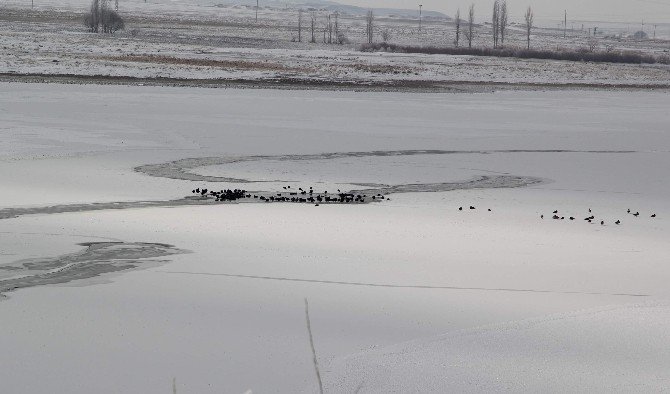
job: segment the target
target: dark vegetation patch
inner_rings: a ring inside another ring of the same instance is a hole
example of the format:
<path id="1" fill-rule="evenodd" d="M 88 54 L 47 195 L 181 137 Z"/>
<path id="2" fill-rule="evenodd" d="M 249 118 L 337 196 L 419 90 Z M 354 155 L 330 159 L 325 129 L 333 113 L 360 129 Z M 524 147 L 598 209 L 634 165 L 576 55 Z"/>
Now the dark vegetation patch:
<path id="1" fill-rule="evenodd" d="M 432 54 L 483 56 L 528 59 L 556 60 L 590 62 L 600 62 L 634 64 L 670 64 L 670 55 L 657 56 L 634 51 L 592 51 L 587 48 L 572 50 L 542 50 L 519 48 L 477 48 L 455 47 L 412 46 L 383 43 L 374 43 L 372 44 L 364 44 L 360 47 L 361 51 L 368 52 L 382 51 L 386 52 Z"/>
<path id="2" fill-rule="evenodd" d="M 106 60 L 145 63 L 183 65 L 189 66 L 212 67 L 227 69 L 248 70 L 273 71 L 305 71 L 289 67 L 278 63 L 270 62 L 254 62 L 242 60 L 220 60 L 210 59 L 184 58 L 162 55 L 127 55 L 123 56 L 108 56 L 100 57 L 101 60 Z"/>

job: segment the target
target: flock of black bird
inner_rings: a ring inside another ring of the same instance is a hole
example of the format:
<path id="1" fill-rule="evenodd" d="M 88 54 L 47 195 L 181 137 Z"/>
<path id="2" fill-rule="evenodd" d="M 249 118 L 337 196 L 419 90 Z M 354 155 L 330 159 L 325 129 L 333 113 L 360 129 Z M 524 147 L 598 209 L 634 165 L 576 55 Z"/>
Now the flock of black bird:
<path id="1" fill-rule="evenodd" d="M 598 221 L 592 213 L 592 211 L 589 207 L 588 212 L 589 216 L 585 217 L 583 220 L 589 223 L 597 223 Z M 559 210 L 554 210 L 552 214 L 552 220 L 565 220 L 566 218 L 565 216 L 559 216 Z M 639 217 L 640 215 L 639 210 L 633 213 L 629 208 L 626 213 L 635 217 Z M 616 225 L 622 225 L 622 220 L 618 219 L 613 223 Z M 600 225 L 604 225 L 606 224 L 605 220 L 600 220 Z M 573 216 L 567 218 L 573 221 L 577 219 Z M 656 218 L 657 216 L 655 213 L 650 215 L 651 218 Z M 539 216 L 541 219 L 545 219 L 543 214 Z"/>
<path id="2" fill-rule="evenodd" d="M 232 190 L 228 189 L 218 191 L 197 188 L 191 191 L 193 192 L 191 193 L 199 195 L 203 197 L 211 197 L 215 198 L 215 201 L 234 201 L 246 198 L 250 198 L 250 196 L 245 190 L 237 189 Z"/>
<path id="3" fill-rule="evenodd" d="M 305 189 L 300 188 L 291 190 L 291 186 L 283 186 L 284 192 L 276 193 L 269 195 L 253 194 L 241 189 L 226 189 L 218 191 L 210 190 L 203 188 L 195 188 L 191 193 L 207 198 L 213 198 L 218 202 L 233 201 L 247 199 L 255 199 L 269 203 L 274 202 L 308 203 L 317 205 L 325 203 L 363 203 L 373 201 L 390 200 L 383 195 L 379 193 L 375 195 L 359 194 L 341 192 L 338 188 L 337 193 L 329 193 L 325 190 L 323 193 L 315 192 L 313 188 Z"/>
<path id="4" fill-rule="evenodd" d="M 379 193 L 374 195 L 346 193 L 342 192 L 338 189 L 336 193 L 329 194 L 327 190 L 322 193 L 315 192 L 312 186 L 307 189 L 298 188 L 297 190 L 291 188 L 291 186 L 283 186 L 285 192 L 275 193 L 270 195 L 254 194 L 248 192 L 242 189 L 224 189 L 219 191 L 209 190 L 205 188 L 195 188 L 191 193 L 207 198 L 213 198 L 217 202 L 233 201 L 247 199 L 254 199 L 268 203 L 275 202 L 308 203 L 317 205 L 325 203 L 363 203 L 373 201 L 391 200 Z M 589 223 L 597 223 L 598 221 L 590 208 L 588 214 L 583 220 Z M 559 215 L 559 210 L 554 210 L 551 217 L 554 220 L 564 220 L 567 218 Z M 639 211 L 632 212 L 629 208 L 626 213 L 636 218 L 640 216 Z M 618 218 L 613 224 L 621 225 L 622 221 Z M 569 216 L 567 219 L 571 221 L 577 220 L 574 216 Z M 470 205 L 468 210 L 476 210 L 475 206 Z M 600 225 L 606 225 L 605 220 L 600 220 Z M 651 214 L 650 218 L 656 218 L 657 214 Z M 458 210 L 463 211 L 464 207 L 460 206 Z M 539 218 L 544 219 L 544 213 Z M 493 211 L 488 207 L 488 212 Z"/>
<path id="5" fill-rule="evenodd" d="M 469 206 L 470 211 L 471 210 L 475 210 L 477 208 L 473 206 Z M 462 206 L 458 208 L 459 211 L 463 211 L 464 208 Z M 493 211 L 489 208 L 488 211 L 489 212 Z"/>

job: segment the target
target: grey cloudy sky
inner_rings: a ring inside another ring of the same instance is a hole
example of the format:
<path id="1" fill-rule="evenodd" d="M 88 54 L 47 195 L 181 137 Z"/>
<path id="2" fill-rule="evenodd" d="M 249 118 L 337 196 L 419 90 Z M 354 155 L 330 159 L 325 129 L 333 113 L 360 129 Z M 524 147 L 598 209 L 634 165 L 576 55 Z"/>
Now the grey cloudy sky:
<path id="1" fill-rule="evenodd" d="M 527 6 L 532 6 L 538 19 L 547 20 L 557 20 L 562 18 L 564 10 L 568 10 L 568 18 L 576 20 L 595 20 L 629 22 L 636 22 L 644 19 L 650 23 L 670 23 L 670 0 L 507 0 L 508 6 L 514 15 L 518 14 L 520 19 Z M 418 4 L 422 3 L 425 8 L 443 12 L 452 15 L 459 6 L 463 12 L 471 3 L 475 4 L 481 18 L 486 18 L 492 7 L 493 0 L 340 0 L 340 2 L 363 6 L 378 7 L 409 8 L 418 8 Z"/>

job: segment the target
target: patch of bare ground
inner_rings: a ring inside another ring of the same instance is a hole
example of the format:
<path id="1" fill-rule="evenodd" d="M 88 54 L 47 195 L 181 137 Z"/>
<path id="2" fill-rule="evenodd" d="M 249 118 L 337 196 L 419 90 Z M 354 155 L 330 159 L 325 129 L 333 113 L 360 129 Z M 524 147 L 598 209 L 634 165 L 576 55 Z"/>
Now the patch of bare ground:
<path id="1" fill-rule="evenodd" d="M 261 62 L 256 62 L 241 60 L 222 60 L 208 59 L 184 58 L 162 55 L 131 55 L 120 56 L 103 56 L 97 57 L 97 59 L 104 60 L 129 62 L 191 66 L 221 68 L 226 69 L 264 71 L 276 71 L 307 72 L 308 70 L 304 68 L 291 67 L 281 64 L 267 61 Z"/>
<path id="2" fill-rule="evenodd" d="M 379 65 L 372 64 L 356 63 L 349 66 L 352 70 L 366 72 L 374 74 L 414 74 L 416 71 L 410 67 L 393 65 L 377 64 Z"/>
<path id="3" fill-rule="evenodd" d="M 11 23 L 11 22 L 18 23 L 77 23 L 81 24 L 85 13 L 81 12 L 75 12 L 71 11 L 67 12 L 62 12 L 55 10 L 29 10 L 12 8 L 6 7 L 0 11 L 0 21 Z"/>
<path id="4" fill-rule="evenodd" d="M 237 78 L 183 78 L 94 75 L 31 73 L 0 72 L 0 82 L 75 84 L 130 85 L 169 86 L 213 88 L 235 88 L 301 90 L 373 91 L 415 92 L 420 93 L 488 93 L 496 91 L 523 90 L 531 91 L 544 90 L 581 90 L 670 91 L 670 85 L 661 83 L 655 84 L 608 84 L 586 83 L 529 83 L 507 82 L 466 81 L 445 80 L 441 81 L 417 80 L 365 81 L 290 77 L 284 76 L 251 79 Z"/>

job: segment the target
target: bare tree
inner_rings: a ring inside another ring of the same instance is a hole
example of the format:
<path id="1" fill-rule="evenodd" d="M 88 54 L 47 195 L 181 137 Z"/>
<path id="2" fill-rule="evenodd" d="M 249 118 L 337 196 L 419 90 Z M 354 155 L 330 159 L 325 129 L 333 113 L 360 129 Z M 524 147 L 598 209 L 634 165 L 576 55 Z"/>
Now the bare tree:
<path id="1" fill-rule="evenodd" d="M 369 10 L 366 17 L 366 32 L 368 43 L 368 44 L 372 44 L 373 43 L 374 33 L 374 14 L 372 10 Z"/>
<path id="2" fill-rule="evenodd" d="M 460 8 L 459 7 L 455 16 L 455 39 L 454 43 L 456 47 L 458 47 L 460 38 L 461 26 L 460 12 Z"/>
<path id="3" fill-rule="evenodd" d="M 112 10 L 108 10 L 105 14 L 105 17 L 102 22 L 103 28 L 104 33 L 114 34 L 116 31 L 125 29 L 125 24 L 123 20 L 118 13 Z"/>
<path id="4" fill-rule="evenodd" d="M 332 44 L 333 40 L 332 41 L 333 35 L 333 26 L 332 19 L 331 15 L 328 15 L 327 25 L 328 33 L 328 43 L 331 44 Z"/>
<path id="5" fill-rule="evenodd" d="M 107 18 L 106 13 L 107 15 L 108 7 L 108 0 L 99 0 L 100 7 L 99 8 L 99 18 L 101 25 L 103 33 L 107 33 L 106 29 L 105 22 Z"/>
<path id="6" fill-rule="evenodd" d="M 337 35 L 337 43 L 341 45 L 346 44 L 344 43 L 349 43 L 349 41 L 347 37 L 344 33 L 340 31 Z"/>
<path id="7" fill-rule="evenodd" d="M 90 13 L 85 16 L 84 21 L 85 26 L 92 32 L 98 33 L 99 32 L 108 33 L 112 34 L 118 30 L 124 29 L 125 25 L 123 20 L 118 13 L 110 8 L 109 3 L 112 0 L 92 0 L 90 9 Z"/>
<path id="8" fill-rule="evenodd" d="M 125 25 L 123 19 L 115 11 L 110 9 L 109 4 L 111 0 L 101 0 L 100 5 L 100 14 L 99 18 L 102 28 L 102 32 L 112 34 L 119 30 L 124 29 Z"/>
<path id="9" fill-rule="evenodd" d="M 302 31 L 302 18 L 303 10 L 301 9 L 299 9 L 298 14 L 298 42 L 302 42 L 301 29 Z"/>
<path id="10" fill-rule="evenodd" d="M 493 47 L 496 49 L 498 45 L 499 31 L 500 5 L 499 0 L 495 0 L 493 5 L 492 22 Z"/>
<path id="11" fill-rule="evenodd" d="M 332 23 L 332 19 L 330 14 L 329 14 L 325 17 L 324 21 L 323 38 L 323 43 L 326 44 L 331 44 L 332 42 L 332 32 L 333 28 Z"/>
<path id="12" fill-rule="evenodd" d="M 525 14 L 526 31 L 527 39 L 527 48 L 530 49 L 530 41 L 533 24 L 534 15 L 531 7 L 529 6 Z"/>
<path id="13" fill-rule="evenodd" d="M 472 44 L 474 37 L 474 25 L 475 13 L 474 4 L 471 4 L 468 15 L 468 28 L 464 33 L 466 39 L 467 39 L 469 48 L 472 48 Z"/>
<path id="14" fill-rule="evenodd" d="M 338 38 L 340 34 L 339 29 L 339 12 L 336 11 L 335 14 L 334 30 L 335 32 L 335 38 L 339 43 L 339 39 Z"/>
<path id="15" fill-rule="evenodd" d="M 97 33 L 99 31 L 100 19 L 99 20 L 100 13 L 99 0 L 92 0 L 90 8 L 90 13 L 85 19 L 85 24 L 91 32 Z"/>
<path id="16" fill-rule="evenodd" d="M 383 41 L 384 43 L 389 42 L 392 36 L 391 30 L 388 28 L 384 28 L 381 32 L 380 34 Z"/>
<path id="17" fill-rule="evenodd" d="M 509 23 L 509 17 L 507 5 L 506 0 L 502 0 L 501 6 L 500 7 L 499 22 L 500 38 L 500 42 L 501 46 L 504 46 L 504 42 L 507 30 L 507 27 Z"/>
<path id="18" fill-rule="evenodd" d="M 315 32 L 315 28 L 317 17 L 316 11 L 312 11 L 311 14 L 311 21 L 310 19 L 311 25 L 311 38 L 310 42 L 312 43 L 316 43 Z"/>

